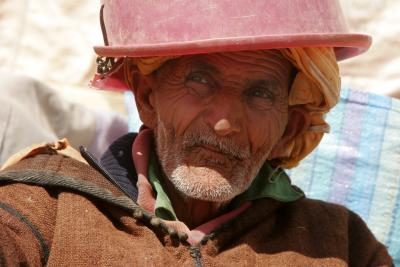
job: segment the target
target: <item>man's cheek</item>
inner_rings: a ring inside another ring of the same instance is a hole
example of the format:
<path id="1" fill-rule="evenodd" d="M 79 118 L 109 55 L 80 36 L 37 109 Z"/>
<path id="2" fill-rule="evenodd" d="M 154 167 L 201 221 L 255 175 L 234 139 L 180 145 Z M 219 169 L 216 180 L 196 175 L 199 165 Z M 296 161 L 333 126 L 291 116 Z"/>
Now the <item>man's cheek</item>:
<path id="1" fill-rule="evenodd" d="M 177 105 L 166 105 L 164 109 L 160 109 L 160 120 L 164 123 L 166 127 L 172 127 L 173 130 L 176 135 L 179 136 L 183 135 L 184 132 L 192 120 L 194 116 L 190 110 L 186 109 L 181 106 Z"/>
<path id="2" fill-rule="evenodd" d="M 249 131 L 249 140 L 252 147 L 252 153 L 257 153 L 261 151 L 259 150 L 265 150 L 265 152 L 267 152 L 276 138 L 274 136 L 271 132 L 272 128 L 267 126 L 269 125 L 265 123 L 260 123 L 256 125 L 253 125 Z"/>
<path id="3" fill-rule="evenodd" d="M 178 105 L 174 111 L 174 115 L 172 119 L 177 134 L 182 135 L 188 128 L 193 127 L 206 127 L 202 122 L 201 124 L 202 116 L 204 113 L 204 107 L 200 107 L 194 104 L 189 104 L 187 105 Z"/>

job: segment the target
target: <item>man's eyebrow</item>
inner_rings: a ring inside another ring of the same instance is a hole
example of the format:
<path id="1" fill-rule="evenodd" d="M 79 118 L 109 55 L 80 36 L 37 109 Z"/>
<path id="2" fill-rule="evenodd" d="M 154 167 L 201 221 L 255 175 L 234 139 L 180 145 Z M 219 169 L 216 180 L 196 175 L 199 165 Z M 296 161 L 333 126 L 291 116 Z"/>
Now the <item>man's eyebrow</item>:
<path id="1" fill-rule="evenodd" d="M 248 86 L 250 87 L 254 87 L 258 86 L 267 87 L 272 89 L 276 89 L 278 84 L 277 81 L 268 79 L 259 79 L 257 80 L 249 80 L 248 82 Z"/>
<path id="2" fill-rule="evenodd" d="M 194 69 L 202 71 L 206 71 L 215 74 L 219 74 L 221 73 L 219 69 L 215 66 L 214 65 L 207 62 L 201 61 L 196 61 L 191 63 L 191 67 Z"/>

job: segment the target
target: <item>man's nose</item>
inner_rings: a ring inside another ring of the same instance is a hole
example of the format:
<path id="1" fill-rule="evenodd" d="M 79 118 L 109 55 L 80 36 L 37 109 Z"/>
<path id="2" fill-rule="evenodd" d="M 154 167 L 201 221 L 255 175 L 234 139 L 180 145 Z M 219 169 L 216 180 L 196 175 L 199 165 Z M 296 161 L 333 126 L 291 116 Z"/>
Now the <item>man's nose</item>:
<path id="1" fill-rule="evenodd" d="M 240 102 L 222 96 L 214 100 L 210 105 L 205 118 L 207 124 L 214 130 L 217 135 L 224 136 L 232 135 L 241 131 L 242 113 L 242 108 Z"/>

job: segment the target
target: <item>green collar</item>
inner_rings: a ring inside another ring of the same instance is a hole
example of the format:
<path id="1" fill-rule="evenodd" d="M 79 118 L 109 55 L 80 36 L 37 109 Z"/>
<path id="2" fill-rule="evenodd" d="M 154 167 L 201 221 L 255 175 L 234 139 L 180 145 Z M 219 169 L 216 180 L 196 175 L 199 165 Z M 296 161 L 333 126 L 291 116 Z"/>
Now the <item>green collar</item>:
<path id="1" fill-rule="evenodd" d="M 305 194 L 298 189 L 291 185 L 291 181 L 287 175 L 283 170 L 274 171 L 268 163 L 265 163 L 262 167 L 250 186 L 247 190 L 233 199 L 230 205 L 231 209 L 238 207 L 245 202 L 269 197 L 270 198 L 283 202 L 291 202 L 303 197 Z M 177 217 L 175 213 L 170 200 L 163 188 L 159 179 L 161 172 L 159 168 L 157 157 L 153 151 L 150 156 L 148 177 L 154 191 L 156 192 L 155 215 L 166 220 L 177 220 Z"/>

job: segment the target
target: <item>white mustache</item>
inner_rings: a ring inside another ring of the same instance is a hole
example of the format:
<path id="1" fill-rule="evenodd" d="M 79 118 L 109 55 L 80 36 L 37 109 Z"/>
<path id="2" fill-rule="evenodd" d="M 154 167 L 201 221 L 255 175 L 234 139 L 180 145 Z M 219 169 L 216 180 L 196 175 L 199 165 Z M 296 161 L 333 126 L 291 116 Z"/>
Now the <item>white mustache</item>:
<path id="1" fill-rule="evenodd" d="M 190 134 L 185 134 L 184 138 L 184 142 L 185 147 L 193 147 L 197 146 L 206 145 L 210 146 L 221 152 L 221 153 L 233 158 L 242 160 L 250 157 L 251 153 L 250 152 L 250 145 L 245 146 L 241 146 L 235 143 L 230 139 L 217 137 L 212 134 L 206 133 L 188 133 Z"/>

